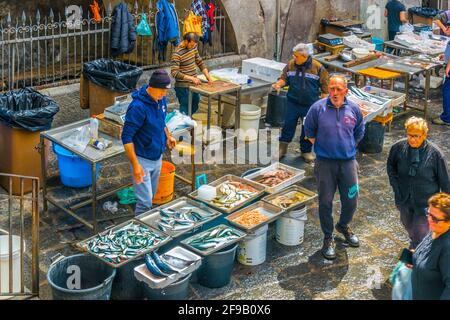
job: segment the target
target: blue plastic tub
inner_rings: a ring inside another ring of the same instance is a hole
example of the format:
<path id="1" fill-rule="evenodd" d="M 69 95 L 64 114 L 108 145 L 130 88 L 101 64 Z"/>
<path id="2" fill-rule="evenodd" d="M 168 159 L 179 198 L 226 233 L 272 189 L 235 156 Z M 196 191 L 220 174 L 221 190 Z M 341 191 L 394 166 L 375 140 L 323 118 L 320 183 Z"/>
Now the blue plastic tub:
<path id="1" fill-rule="evenodd" d="M 82 159 L 76 155 L 64 148 L 57 144 L 53 144 L 53 150 L 57 157 L 61 180 L 62 184 L 69 187 L 80 188 L 87 187 L 92 185 L 92 173 L 91 164 L 87 161 Z M 96 175 L 98 179 L 100 164 L 96 164 Z"/>
<path id="2" fill-rule="evenodd" d="M 380 38 L 372 38 L 372 43 L 376 45 L 375 48 L 378 51 L 382 51 L 383 49 L 384 40 Z"/>

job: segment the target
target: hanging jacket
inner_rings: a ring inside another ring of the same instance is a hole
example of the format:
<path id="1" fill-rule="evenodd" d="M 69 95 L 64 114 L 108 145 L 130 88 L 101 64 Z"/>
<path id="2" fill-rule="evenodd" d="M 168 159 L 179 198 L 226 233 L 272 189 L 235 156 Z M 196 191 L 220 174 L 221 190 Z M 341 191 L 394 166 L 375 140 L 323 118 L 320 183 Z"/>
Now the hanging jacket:
<path id="1" fill-rule="evenodd" d="M 128 10 L 128 6 L 122 2 L 116 6 L 113 11 L 113 21 L 111 27 L 111 52 L 113 57 L 118 56 L 124 53 L 131 53 L 134 48 L 136 40 L 136 34 L 134 22 L 134 18 Z"/>
<path id="2" fill-rule="evenodd" d="M 215 6 L 214 4 L 210 2 L 207 6 L 208 8 L 207 13 L 209 20 L 210 26 L 210 30 L 213 31 L 214 31 L 214 25 L 215 19 L 214 15 L 215 11 Z"/>
<path id="3" fill-rule="evenodd" d="M 287 99 L 294 103 L 304 107 L 309 107 L 314 103 L 320 99 L 320 93 L 328 94 L 328 73 L 324 67 L 318 62 L 312 59 L 312 57 L 308 57 L 308 59 L 303 65 L 296 65 L 295 60 L 291 60 L 285 68 L 280 78 L 284 80 L 289 88 L 287 95 Z"/>
<path id="4" fill-rule="evenodd" d="M 202 40 L 203 42 L 207 42 L 208 40 L 209 33 L 210 29 L 209 20 L 206 9 L 203 3 L 203 0 L 193 0 L 191 6 L 192 6 L 192 10 L 195 15 L 203 17 L 202 18 L 202 35 L 203 33 Z"/>
<path id="5" fill-rule="evenodd" d="M 169 42 L 173 42 L 175 46 L 178 46 L 180 42 L 180 32 L 179 28 L 178 17 L 174 5 L 166 0 L 158 0 L 156 4 L 157 11 L 156 16 L 156 22 L 157 36 L 159 44 L 160 50 L 165 50 Z"/>

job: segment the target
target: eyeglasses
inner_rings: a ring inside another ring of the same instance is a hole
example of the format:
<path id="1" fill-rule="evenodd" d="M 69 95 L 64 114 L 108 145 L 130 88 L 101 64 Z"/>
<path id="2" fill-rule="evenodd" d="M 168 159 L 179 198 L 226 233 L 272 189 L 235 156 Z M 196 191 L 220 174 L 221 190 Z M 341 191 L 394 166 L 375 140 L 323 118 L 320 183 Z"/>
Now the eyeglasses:
<path id="1" fill-rule="evenodd" d="M 450 221 L 450 219 L 439 219 L 435 217 L 435 216 L 431 214 L 429 210 L 427 212 L 427 217 L 430 217 L 433 222 L 436 223 Z"/>
<path id="2" fill-rule="evenodd" d="M 410 138 L 419 139 L 423 136 L 421 135 L 415 135 L 408 134 L 406 135 Z"/>

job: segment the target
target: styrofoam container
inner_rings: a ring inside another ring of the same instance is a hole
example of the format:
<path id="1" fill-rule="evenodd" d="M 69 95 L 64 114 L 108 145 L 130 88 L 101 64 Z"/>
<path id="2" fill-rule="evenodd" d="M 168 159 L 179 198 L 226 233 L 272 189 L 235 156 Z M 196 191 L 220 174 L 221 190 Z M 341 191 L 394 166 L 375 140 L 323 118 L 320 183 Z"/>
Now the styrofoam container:
<path id="1" fill-rule="evenodd" d="M 287 246 L 296 246 L 301 244 L 304 240 L 304 227 L 307 220 L 307 205 L 304 208 L 296 211 L 292 211 L 285 214 L 277 220 L 276 225 L 276 238 L 277 242 Z"/>
<path id="2" fill-rule="evenodd" d="M 176 282 L 187 275 L 193 272 L 199 268 L 202 262 L 202 258 L 198 255 L 188 250 L 178 246 L 165 253 L 166 254 L 187 260 L 192 261 L 192 263 L 187 267 L 183 269 L 179 269 L 175 267 L 172 268 L 178 272 L 178 273 L 166 278 L 161 278 L 157 277 L 150 273 L 145 264 L 140 265 L 135 268 L 134 272 L 136 279 L 147 284 L 150 288 L 157 289 L 161 289 L 166 287 Z"/>
<path id="3" fill-rule="evenodd" d="M 440 77 L 430 76 L 430 88 L 434 89 L 438 88 L 442 85 L 444 81 L 443 77 Z M 420 80 L 420 86 L 425 89 L 425 83 L 426 79 L 424 78 Z"/>
<path id="4" fill-rule="evenodd" d="M 275 61 L 262 58 L 253 58 L 247 59 L 242 61 L 242 73 L 251 77 L 262 80 L 267 81 L 272 83 L 277 81 L 286 65 L 286 64 Z"/>
<path id="5" fill-rule="evenodd" d="M 0 235 L 0 268 L 1 272 L 0 276 L 1 284 L 0 293 L 9 293 L 9 235 Z M 20 251 L 20 237 L 13 235 L 12 238 L 12 258 L 13 262 L 12 267 L 13 271 L 12 274 L 13 279 L 12 293 L 19 293 L 21 290 L 21 277 L 20 262 L 21 258 Z M 24 243 L 23 249 L 25 252 L 25 241 Z"/>
<path id="6" fill-rule="evenodd" d="M 254 266 L 259 265 L 265 262 L 266 258 L 267 244 L 267 238 L 268 224 L 267 224 L 252 233 L 250 233 L 239 243 L 238 247 L 237 258 L 240 263 L 244 265 Z"/>

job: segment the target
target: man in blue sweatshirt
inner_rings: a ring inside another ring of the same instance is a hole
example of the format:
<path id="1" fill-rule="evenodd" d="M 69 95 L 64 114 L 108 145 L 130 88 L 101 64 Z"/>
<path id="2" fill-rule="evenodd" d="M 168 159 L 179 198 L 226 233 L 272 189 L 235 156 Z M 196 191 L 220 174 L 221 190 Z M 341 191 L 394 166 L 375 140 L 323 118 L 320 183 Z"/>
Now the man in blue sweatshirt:
<path id="1" fill-rule="evenodd" d="M 305 135 L 314 145 L 314 150 L 316 154 L 315 173 L 318 185 L 319 205 L 319 216 L 322 230 L 324 234 L 324 244 L 321 252 L 324 257 L 331 260 L 336 258 L 335 245 L 333 237 L 334 225 L 332 213 L 334 195 L 338 187 L 339 189 L 341 204 L 341 212 L 340 219 L 336 226 L 336 230 L 343 234 L 349 246 L 359 247 L 359 240 L 349 227 L 357 208 L 358 188 L 358 165 L 355 157 L 357 151 L 356 147 L 364 135 L 365 126 L 362 113 L 356 104 L 346 99 L 348 91 L 346 78 L 342 76 L 331 76 L 329 87 L 329 97 L 321 100 L 312 105 L 306 117 L 305 124 Z"/>
<path id="2" fill-rule="evenodd" d="M 152 208 L 152 199 L 156 192 L 160 174 L 162 162 L 162 154 L 164 153 L 166 146 L 171 149 L 176 145 L 176 141 L 170 134 L 166 126 L 165 121 L 167 110 L 166 95 L 171 83 L 169 75 L 163 70 L 156 70 L 152 75 L 148 85 L 142 87 L 137 91 L 132 94 L 133 99 L 126 113 L 125 122 L 122 134 L 122 140 L 126 154 L 131 163 L 134 189 L 137 200 L 135 211 L 136 215 L 146 212 Z"/>

